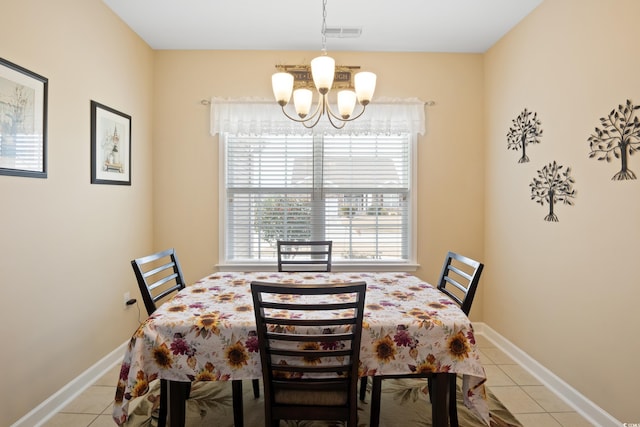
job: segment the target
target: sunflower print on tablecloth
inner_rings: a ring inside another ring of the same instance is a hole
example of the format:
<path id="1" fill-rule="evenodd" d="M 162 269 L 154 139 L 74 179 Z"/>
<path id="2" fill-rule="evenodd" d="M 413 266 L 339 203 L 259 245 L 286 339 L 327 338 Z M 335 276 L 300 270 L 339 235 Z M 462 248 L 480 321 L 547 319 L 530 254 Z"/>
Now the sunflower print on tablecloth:
<path id="1" fill-rule="evenodd" d="M 196 331 L 196 337 L 201 336 L 206 339 L 210 334 L 219 335 L 220 333 L 219 323 L 220 319 L 220 312 L 211 312 L 199 316 L 194 327 Z"/>
<path id="2" fill-rule="evenodd" d="M 171 369 L 173 364 L 173 358 L 171 352 L 168 347 L 166 343 L 163 343 L 158 346 L 154 347 L 152 351 L 153 360 L 155 361 L 156 365 L 162 369 Z"/>
<path id="3" fill-rule="evenodd" d="M 459 332 L 449 338 L 447 343 L 449 352 L 453 358 L 459 361 L 463 360 L 469 356 L 469 352 L 471 351 L 471 347 L 467 338 L 460 330 Z"/>
<path id="4" fill-rule="evenodd" d="M 237 341 L 237 342 L 229 346 L 225 350 L 225 356 L 228 366 L 234 369 L 238 369 L 247 364 L 249 359 L 248 353 L 244 345 L 241 341 Z"/>
<path id="5" fill-rule="evenodd" d="M 390 361 L 395 359 L 395 355 L 397 354 L 397 350 L 394 342 L 388 334 L 386 336 L 376 341 L 374 345 L 374 352 L 378 361 L 385 363 L 391 362 Z"/>

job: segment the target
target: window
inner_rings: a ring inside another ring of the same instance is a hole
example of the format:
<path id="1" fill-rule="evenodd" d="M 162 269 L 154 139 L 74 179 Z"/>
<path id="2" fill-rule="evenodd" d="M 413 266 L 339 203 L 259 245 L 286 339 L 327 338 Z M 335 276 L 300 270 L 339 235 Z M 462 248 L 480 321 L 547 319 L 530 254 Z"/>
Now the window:
<path id="1" fill-rule="evenodd" d="M 414 262 L 412 211 L 412 165 L 415 139 L 410 133 L 370 135 L 325 134 L 321 135 L 245 135 L 226 133 L 222 137 L 224 181 L 221 209 L 224 264 L 273 262 L 276 257 L 276 244 L 277 239 L 300 240 L 333 240 L 333 264 L 394 263 L 405 265 Z"/>

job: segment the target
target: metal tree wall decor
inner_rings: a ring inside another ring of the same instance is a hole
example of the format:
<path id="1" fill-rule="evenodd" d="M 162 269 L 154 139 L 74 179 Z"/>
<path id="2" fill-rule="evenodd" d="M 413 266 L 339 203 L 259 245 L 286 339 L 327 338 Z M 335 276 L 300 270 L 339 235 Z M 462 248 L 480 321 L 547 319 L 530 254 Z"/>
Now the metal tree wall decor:
<path id="1" fill-rule="evenodd" d="M 565 171 L 562 171 L 563 167 L 554 161 L 537 171 L 538 175 L 530 184 L 531 190 L 531 199 L 544 206 L 545 202 L 549 205 L 549 213 L 544 219 L 545 221 L 558 222 L 558 218 L 554 211 L 554 207 L 557 203 L 562 202 L 567 205 L 574 205 L 571 199 L 575 197 L 576 192 L 573 188 L 574 180 L 570 175 L 571 170 L 568 166 Z"/>
<path id="2" fill-rule="evenodd" d="M 508 149 L 518 150 L 522 149 L 522 155 L 518 162 L 519 163 L 525 163 L 530 161 L 526 153 L 526 145 L 539 143 L 542 135 L 543 131 L 540 127 L 541 123 L 537 116 L 537 113 L 532 113 L 525 108 L 516 119 L 512 120 L 513 126 L 509 128 L 507 135 Z"/>
<path id="3" fill-rule="evenodd" d="M 640 121 L 636 111 L 640 109 L 640 105 L 633 105 L 632 100 L 627 100 L 625 105 L 618 105 L 618 108 L 611 111 L 607 117 L 600 118 L 601 128 L 595 127 L 595 133 L 588 138 L 591 150 L 589 158 L 597 157 L 597 160 L 602 160 L 611 161 L 611 154 L 621 161 L 621 170 L 612 177 L 612 180 L 625 180 L 636 179 L 635 173 L 628 168 L 628 158 L 633 154 L 640 149 Z"/>

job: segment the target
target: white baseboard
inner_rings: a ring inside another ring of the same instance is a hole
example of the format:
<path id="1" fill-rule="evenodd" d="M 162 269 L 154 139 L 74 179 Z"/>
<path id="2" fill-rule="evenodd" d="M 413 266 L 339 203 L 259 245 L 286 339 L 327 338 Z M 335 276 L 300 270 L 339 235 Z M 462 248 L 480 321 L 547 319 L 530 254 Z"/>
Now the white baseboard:
<path id="1" fill-rule="evenodd" d="M 11 427 L 39 427 L 51 418 L 64 407 L 72 401 L 86 389 L 99 379 L 118 363 L 122 362 L 128 342 L 128 340 L 96 363 L 40 404 L 20 419 L 14 423 Z"/>
<path id="2" fill-rule="evenodd" d="M 587 398 L 516 346 L 487 325 L 481 322 L 474 323 L 474 331 L 483 336 L 489 340 L 509 356 L 577 412 L 595 426 L 606 427 L 619 427 L 623 424 Z"/>

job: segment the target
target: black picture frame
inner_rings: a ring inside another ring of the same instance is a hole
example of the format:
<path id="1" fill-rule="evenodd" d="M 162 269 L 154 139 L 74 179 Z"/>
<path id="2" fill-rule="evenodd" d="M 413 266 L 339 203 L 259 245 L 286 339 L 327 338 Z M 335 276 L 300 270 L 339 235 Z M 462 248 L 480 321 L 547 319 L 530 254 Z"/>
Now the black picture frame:
<path id="1" fill-rule="evenodd" d="M 92 100 L 90 104 L 91 110 L 91 184 L 131 185 L 131 116 Z"/>
<path id="2" fill-rule="evenodd" d="M 0 57 L 0 175 L 7 175 L 38 178 L 47 178 L 47 113 L 48 79 L 42 76 L 5 59 Z"/>

